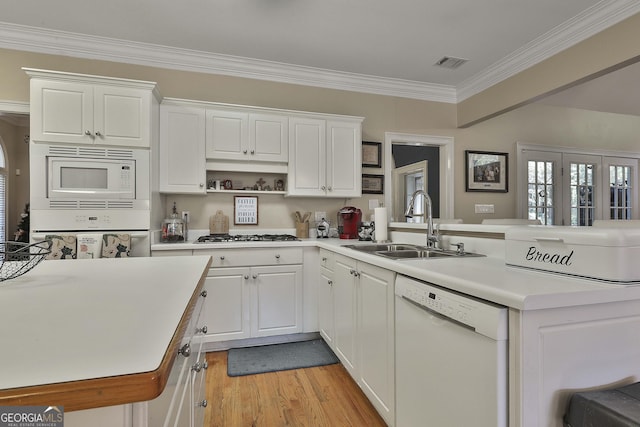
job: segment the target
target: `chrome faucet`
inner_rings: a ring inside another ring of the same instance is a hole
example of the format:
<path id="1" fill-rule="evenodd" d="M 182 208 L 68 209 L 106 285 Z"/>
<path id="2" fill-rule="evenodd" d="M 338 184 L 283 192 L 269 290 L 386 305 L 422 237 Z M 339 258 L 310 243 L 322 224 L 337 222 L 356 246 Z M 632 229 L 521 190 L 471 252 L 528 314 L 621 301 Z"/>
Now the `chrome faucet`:
<path id="1" fill-rule="evenodd" d="M 410 218 L 414 216 L 413 212 L 415 203 L 417 196 L 422 195 L 423 197 L 424 207 L 422 215 L 423 217 L 426 213 L 427 231 L 427 247 L 432 248 L 437 248 L 437 246 L 440 241 L 440 237 L 438 232 L 434 230 L 432 212 L 432 200 L 426 191 L 419 189 L 412 194 L 408 207 L 405 213 L 406 217 Z"/>

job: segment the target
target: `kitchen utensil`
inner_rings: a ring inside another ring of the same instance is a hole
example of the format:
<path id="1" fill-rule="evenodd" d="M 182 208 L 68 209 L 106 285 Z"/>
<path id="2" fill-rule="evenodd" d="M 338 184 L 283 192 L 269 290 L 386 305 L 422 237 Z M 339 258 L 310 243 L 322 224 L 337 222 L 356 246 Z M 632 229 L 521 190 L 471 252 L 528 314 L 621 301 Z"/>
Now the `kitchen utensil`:
<path id="1" fill-rule="evenodd" d="M 228 234 L 229 230 L 229 217 L 224 214 L 222 210 L 218 210 L 215 215 L 211 216 L 209 220 L 209 228 L 210 234 Z"/>

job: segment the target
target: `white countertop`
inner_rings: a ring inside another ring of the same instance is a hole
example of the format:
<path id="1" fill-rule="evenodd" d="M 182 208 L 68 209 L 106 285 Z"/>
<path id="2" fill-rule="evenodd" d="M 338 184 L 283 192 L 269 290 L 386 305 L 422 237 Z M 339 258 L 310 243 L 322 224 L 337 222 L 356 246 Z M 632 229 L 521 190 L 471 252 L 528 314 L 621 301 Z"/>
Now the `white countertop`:
<path id="1" fill-rule="evenodd" d="M 156 370 L 164 357 L 172 338 L 209 262 L 209 256 L 144 258 L 44 261 L 26 274 L 18 278 L 0 283 L 0 336 L 4 348 L 0 353 L 0 391 L 13 388 L 125 375 Z"/>
<path id="2" fill-rule="evenodd" d="M 347 245 L 372 243 L 355 240 L 331 239 L 305 239 L 295 242 L 238 242 L 201 244 L 192 242 L 156 244 L 152 246 L 151 250 L 193 250 L 195 255 L 199 249 L 257 248 L 262 247 L 319 247 L 328 249 L 347 256 L 392 270 L 402 274 L 475 297 L 520 310 L 531 310 L 582 305 L 625 300 L 640 299 L 640 285 L 629 285 L 611 284 L 598 281 L 524 269 L 505 265 L 504 257 L 494 256 L 471 258 L 441 258 L 422 260 L 394 260 L 342 247 Z M 498 233 L 506 230 L 505 226 L 493 226 L 482 230 Z M 478 226 L 470 227 L 468 231 L 478 232 Z"/>

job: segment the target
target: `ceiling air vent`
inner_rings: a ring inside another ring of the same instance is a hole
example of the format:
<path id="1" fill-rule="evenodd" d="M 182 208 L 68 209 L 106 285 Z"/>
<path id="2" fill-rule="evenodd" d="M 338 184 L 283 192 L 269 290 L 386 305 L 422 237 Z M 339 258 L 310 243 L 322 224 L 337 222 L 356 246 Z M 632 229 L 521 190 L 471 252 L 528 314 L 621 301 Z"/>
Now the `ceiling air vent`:
<path id="1" fill-rule="evenodd" d="M 436 62 L 434 65 L 446 68 L 452 69 L 456 69 L 468 61 L 467 59 L 453 57 L 445 56 Z"/>

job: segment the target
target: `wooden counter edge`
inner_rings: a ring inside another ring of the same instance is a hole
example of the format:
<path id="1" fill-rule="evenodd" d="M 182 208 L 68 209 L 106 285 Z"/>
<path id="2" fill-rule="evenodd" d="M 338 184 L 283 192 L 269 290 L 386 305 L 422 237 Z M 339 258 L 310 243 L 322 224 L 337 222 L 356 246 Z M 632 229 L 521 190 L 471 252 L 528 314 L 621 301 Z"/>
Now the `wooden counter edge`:
<path id="1" fill-rule="evenodd" d="M 0 390 L 0 406 L 7 406 L 11 405 L 20 406 L 63 406 L 65 412 L 138 402 L 152 400 L 161 394 L 165 387 L 183 337 L 185 333 L 194 309 L 203 289 L 206 277 L 211 264 L 210 258 L 201 276 L 158 368 L 153 371 L 117 376 L 25 387 Z"/>

